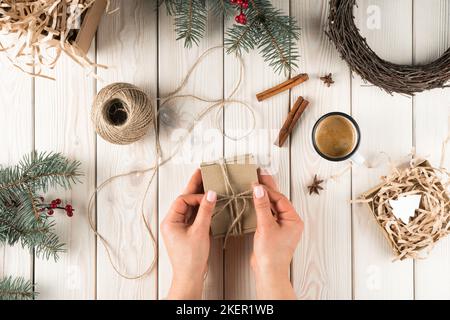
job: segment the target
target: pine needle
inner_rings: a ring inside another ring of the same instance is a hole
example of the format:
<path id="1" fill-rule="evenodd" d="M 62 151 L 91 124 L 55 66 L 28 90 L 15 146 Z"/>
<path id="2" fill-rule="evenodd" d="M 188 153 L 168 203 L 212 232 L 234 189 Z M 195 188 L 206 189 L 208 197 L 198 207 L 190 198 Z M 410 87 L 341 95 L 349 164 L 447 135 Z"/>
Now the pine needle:
<path id="1" fill-rule="evenodd" d="M 11 277 L 7 277 L 0 280 L 0 300 L 31 300 L 35 298 L 38 293 L 34 292 L 34 288 L 33 284 L 29 281 L 21 277 L 15 278 Z"/>

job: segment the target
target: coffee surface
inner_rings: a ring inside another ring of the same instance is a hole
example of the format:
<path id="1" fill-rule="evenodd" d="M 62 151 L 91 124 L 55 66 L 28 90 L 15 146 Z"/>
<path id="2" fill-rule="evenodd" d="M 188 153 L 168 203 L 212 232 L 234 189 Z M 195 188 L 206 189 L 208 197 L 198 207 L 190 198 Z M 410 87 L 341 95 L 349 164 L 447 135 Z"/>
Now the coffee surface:
<path id="1" fill-rule="evenodd" d="M 355 128 L 351 121 L 344 117 L 339 115 L 331 115 L 322 120 L 318 125 L 315 132 L 315 143 L 320 152 L 331 158 L 339 158 L 344 157 L 351 153 L 355 147 L 357 138 L 357 133 Z"/>

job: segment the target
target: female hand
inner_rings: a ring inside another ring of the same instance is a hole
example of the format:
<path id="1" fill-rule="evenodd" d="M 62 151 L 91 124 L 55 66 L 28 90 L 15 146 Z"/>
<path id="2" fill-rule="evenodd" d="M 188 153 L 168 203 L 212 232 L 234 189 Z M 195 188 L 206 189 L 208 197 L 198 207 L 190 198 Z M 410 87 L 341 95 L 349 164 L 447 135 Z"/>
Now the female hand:
<path id="1" fill-rule="evenodd" d="M 162 224 L 161 229 L 163 237 L 173 270 L 173 275 L 172 284 L 169 292 L 168 299 L 201 299 L 202 294 L 204 277 L 207 270 L 207 265 L 210 247 L 210 227 L 212 214 L 215 206 L 217 196 L 214 191 L 209 191 L 205 194 L 202 194 L 203 190 L 201 174 L 198 168 L 188 183 L 188 184 L 183 194 L 178 197 L 173 203 Z"/>
<path id="2" fill-rule="evenodd" d="M 251 265 L 255 274 L 257 295 L 258 299 L 296 299 L 295 293 L 290 282 L 289 275 L 290 264 L 295 250 L 303 232 L 303 222 L 288 199 L 278 191 L 278 189 L 271 175 L 259 175 L 260 184 L 254 185 L 253 196 L 257 219 L 257 228 L 254 238 L 254 251 L 251 260 Z"/>

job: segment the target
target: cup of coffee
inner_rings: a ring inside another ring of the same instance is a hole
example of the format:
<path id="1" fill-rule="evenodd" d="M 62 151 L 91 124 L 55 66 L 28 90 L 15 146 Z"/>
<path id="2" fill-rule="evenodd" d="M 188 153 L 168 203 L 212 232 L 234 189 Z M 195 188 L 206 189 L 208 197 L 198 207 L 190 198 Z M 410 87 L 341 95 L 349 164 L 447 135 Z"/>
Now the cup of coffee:
<path id="1" fill-rule="evenodd" d="M 366 160 L 357 151 L 360 144 L 361 136 L 359 127 L 355 120 L 350 115 L 340 112 L 331 112 L 320 117 L 315 124 L 312 131 L 312 143 L 314 148 L 319 155 L 325 159 L 331 161 L 341 161 L 349 159 L 358 164 L 363 164 Z"/>

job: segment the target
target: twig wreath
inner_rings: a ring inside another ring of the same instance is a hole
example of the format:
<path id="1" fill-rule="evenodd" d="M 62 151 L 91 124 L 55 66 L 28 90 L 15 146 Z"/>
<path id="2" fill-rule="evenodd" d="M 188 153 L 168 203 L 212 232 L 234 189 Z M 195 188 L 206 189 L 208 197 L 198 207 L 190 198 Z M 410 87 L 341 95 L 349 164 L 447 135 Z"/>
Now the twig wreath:
<path id="1" fill-rule="evenodd" d="M 370 48 L 365 39 L 360 35 L 359 30 L 354 23 L 353 8 L 356 4 L 356 0 L 330 0 L 330 13 L 328 19 L 328 28 L 327 35 L 332 40 L 342 57 L 347 63 L 352 71 L 356 72 L 366 81 L 385 90 L 391 94 L 395 92 L 412 96 L 416 93 L 431 89 L 450 87 L 447 83 L 450 79 L 450 48 L 447 49 L 441 57 L 434 61 L 427 64 L 419 65 L 405 65 L 395 64 L 382 59 Z"/>

